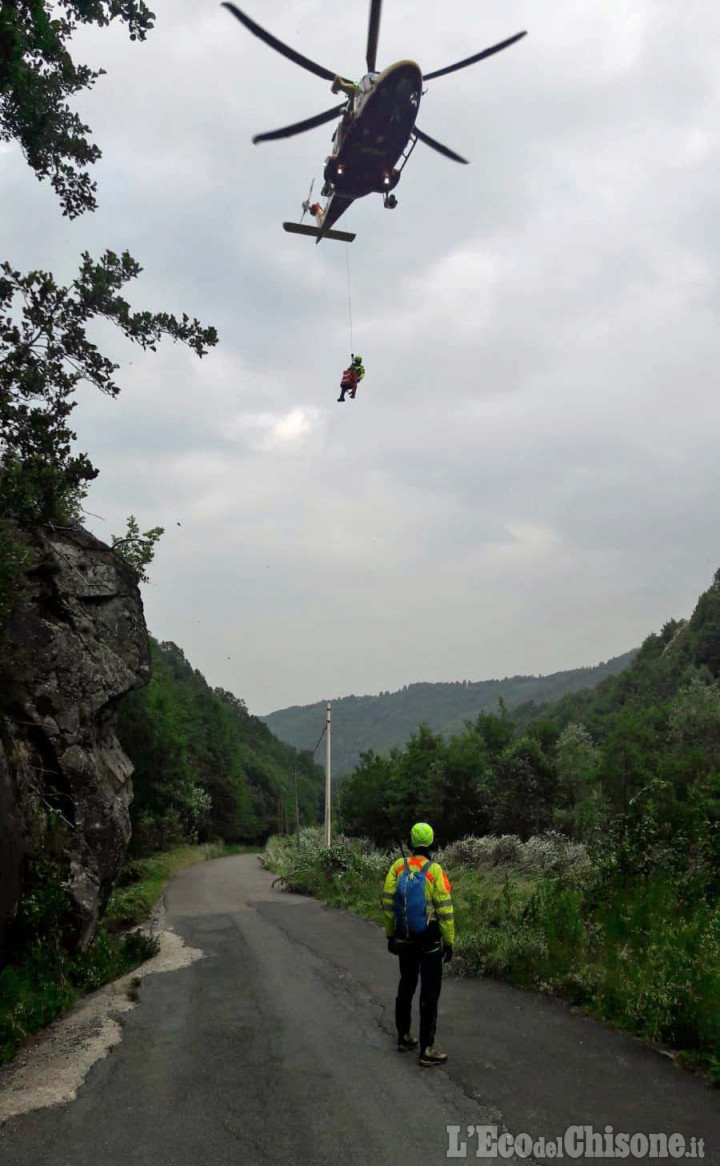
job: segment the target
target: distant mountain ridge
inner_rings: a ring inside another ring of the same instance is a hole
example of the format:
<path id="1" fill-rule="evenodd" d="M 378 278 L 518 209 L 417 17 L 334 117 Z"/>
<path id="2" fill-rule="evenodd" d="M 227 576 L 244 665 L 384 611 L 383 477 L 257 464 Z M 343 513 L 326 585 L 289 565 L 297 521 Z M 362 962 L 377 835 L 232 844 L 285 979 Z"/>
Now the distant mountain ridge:
<path id="1" fill-rule="evenodd" d="M 608 677 L 617 675 L 630 665 L 636 654 L 636 649 L 594 666 L 563 671 L 545 676 L 518 675 L 500 680 L 413 683 L 397 691 L 357 697 L 353 695 L 332 701 L 333 711 L 332 753 L 334 773 L 349 773 L 354 769 L 361 752 L 369 748 L 382 752 L 404 744 L 421 723 L 426 723 L 434 731 L 449 735 L 463 731 L 466 721 L 474 718 L 482 711 L 495 711 L 501 698 L 510 710 L 524 703 L 543 704 L 597 685 Z M 276 736 L 299 749 L 314 749 L 323 726 L 325 703 L 316 702 L 305 706 L 295 706 L 275 711 L 261 718 Z"/>

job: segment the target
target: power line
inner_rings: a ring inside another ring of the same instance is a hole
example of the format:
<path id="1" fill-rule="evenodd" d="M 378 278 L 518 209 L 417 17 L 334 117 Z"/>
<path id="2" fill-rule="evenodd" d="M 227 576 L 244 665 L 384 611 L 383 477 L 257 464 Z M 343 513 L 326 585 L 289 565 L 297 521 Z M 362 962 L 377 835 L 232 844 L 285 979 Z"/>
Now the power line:
<path id="1" fill-rule="evenodd" d="M 322 739 L 326 734 L 328 730 L 328 725 L 327 720 L 323 727 L 321 734 L 319 738 L 317 738 L 317 743 L 313 752 L 313 757 L 315 757 L 315 753 L 320 749 L 320 744 Z"/>

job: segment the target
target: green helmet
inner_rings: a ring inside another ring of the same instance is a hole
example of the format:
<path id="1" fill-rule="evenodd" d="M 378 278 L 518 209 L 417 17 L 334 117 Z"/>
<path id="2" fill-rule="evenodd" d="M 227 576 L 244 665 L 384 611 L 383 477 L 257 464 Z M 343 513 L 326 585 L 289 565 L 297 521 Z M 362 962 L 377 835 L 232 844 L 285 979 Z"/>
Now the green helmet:
<path id="1" fill-rule="evenodd" d="M 411 842 L 414 847 L 427 847 L 432 846 L 434 839 L 434 834 L 433 830 L 429 824 L 423 822 L 414 824 L 411 831 Z"/>
<path id="2" fill-rule="evenodd" d="M 362 364 L 362 357 L 358 355 L 354 355 L 353 362 L 358 364 Z"/>

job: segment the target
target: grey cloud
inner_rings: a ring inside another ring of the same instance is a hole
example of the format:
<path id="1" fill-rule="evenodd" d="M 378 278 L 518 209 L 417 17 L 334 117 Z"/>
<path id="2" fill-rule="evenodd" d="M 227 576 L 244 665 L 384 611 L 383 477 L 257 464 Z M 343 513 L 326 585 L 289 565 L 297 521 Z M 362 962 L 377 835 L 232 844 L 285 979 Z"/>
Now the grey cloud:
<path id="1" fill-rule="evenodd" d="M 284 236 L 280 222 L 294 216 L 329 147 L 326 129 L 283 143 L 252 147 L 251 135 L 330 106 L 328 87 L 273 54 L 205 0 L 161 0 L 156 30 L 145 46 L 129 45 L 119 30 L 84 36 L 80 55 L 109 69 L 81 106 L 103 150 L 98 214 L 69 224 L 12 152 L 0 153 L 3 252 L 19 266 L 43 265 L 71 278 L 80 250 L 129 247 L 146 268 L 132 295 L 137 303 L 189 312 L 217 324 L 222 346 L 200 363 L 176 347 L 145 358 L 110 337 L 126 387 L 116 403 L 84 391 L 75 417 L 80 439 L 103 470 L 88 502 L 98 534 L 107 536 L 133 510 L 142 523 L 168 525 L 145 599 L 155 634 L 178 641 L 212 682 L 235 689 L 256 712 L 343 692 L 375 691 L 413 681 L 544 671 L 590 663 L 628 648 L 669 616 L 685 614 L 717 565 L 718 162 L 716 44 L 720 17 L 709 5 L 682 11 L 643 0 L 629 12 L 591 0 L 539 10 L 524 0 L 478 8 L 467 0 L 418 16 L 410 0 L 385 4 L 380 59 L 410 56 L 432 69 L 526 27 L 529 38 L 483 65 L 428 84 L 419 124 L 473 161 L 463 169 L 418 146 L 398 189 L 400 207 L 389 215 L 375 198 L 357 205 L 346 219 L 359 236 L 349 251 L 355 345 L 369 368 L 356 401 L 339 407 L 333 398 L 350 347 L 345 249 Z M 287 1 L 247 10 L 313 57 L 345 72 L 361 69 L 366 4 L 358 0 L 338 8 Z"/>

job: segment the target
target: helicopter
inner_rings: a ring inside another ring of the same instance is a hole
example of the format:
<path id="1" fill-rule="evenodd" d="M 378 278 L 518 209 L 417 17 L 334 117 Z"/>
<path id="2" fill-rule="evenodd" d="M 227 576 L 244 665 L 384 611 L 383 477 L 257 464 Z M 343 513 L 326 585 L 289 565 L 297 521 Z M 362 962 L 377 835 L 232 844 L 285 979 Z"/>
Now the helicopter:
<path id="1" fill-rule="evenodd" d="M 423 75 L 419 65 L 412 60 L 399 60 L 380 71 L 376 69 L 382 0 L 370 0 L 369 23 L 366 50 L 367 72 L 358 85 L 311 60 L 279 40 L 248 17 L 233 3 L 224 0 L 223 4 L 251 33 L 291 61 L 319 77 L 332 82 L 332 92 L 345 92 L 347 99 L 333 108 L 277 130 L 254 135 L 253 144 L 290 137 L 339 119 L 332 141 L 332 150 L 324 164 L 322 196 L 328 200 L 323 210 L 318 204 L 303 203 L 303 213 L 310 209 L 318 225 L 284 222 L 283 227 L 287 232 L 314 236 L 317 244 L 324 238 L 351 242 L 355 234 L 332 229 L 355 200 L 371 193 L 381 193 L 386 209 L 395 209 L 398 201 L 393 192 L 418 141 L 456 163 L 467 164 L 467 160 L 422 131 L 416 124 L 424 82 L 467 67 L 509 47 L 527 35 L 524 31 L 458 62 Z"/>

